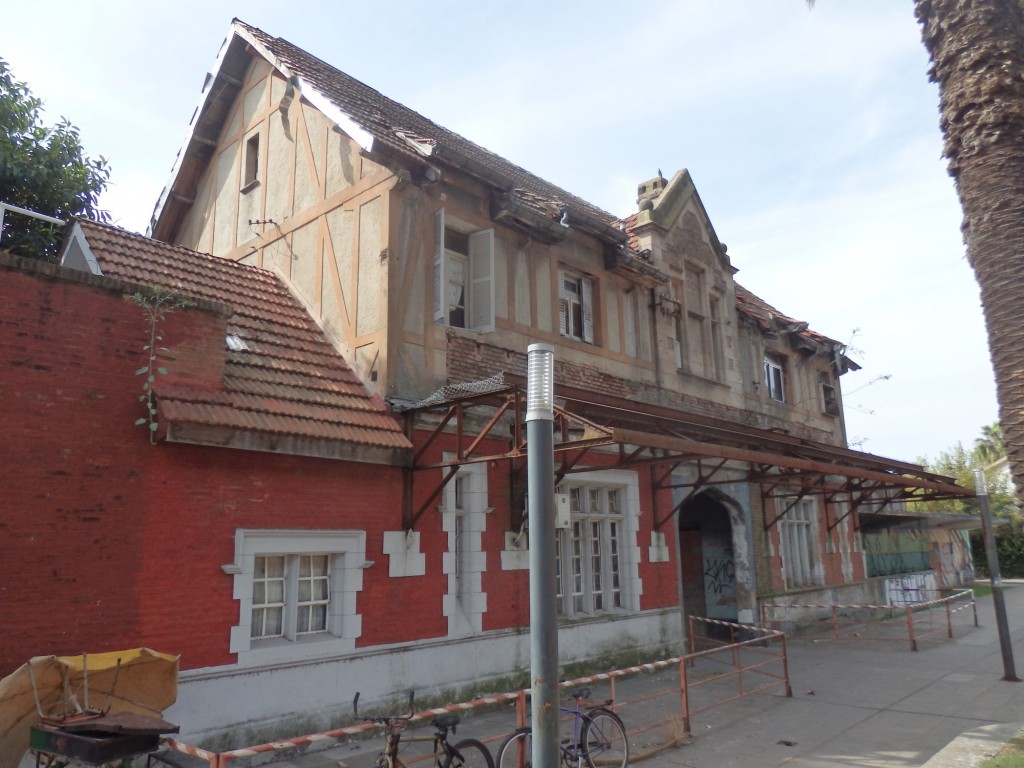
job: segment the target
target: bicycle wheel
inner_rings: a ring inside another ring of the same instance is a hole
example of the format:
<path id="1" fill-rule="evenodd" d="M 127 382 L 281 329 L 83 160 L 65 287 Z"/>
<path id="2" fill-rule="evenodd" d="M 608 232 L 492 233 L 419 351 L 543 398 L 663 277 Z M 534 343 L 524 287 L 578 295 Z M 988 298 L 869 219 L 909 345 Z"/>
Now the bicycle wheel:
<path id="1" fill-rule="evenodd" d="M 629 745 L 624 726 L 620 718 L 612 711 L 602 708 L 594 708 L 587 713 L 581 732 L 581 741 L 585 758 L 589 768 L 625 768 L 629 761 Z"/>
<path id="2" fill-rule="evenodd" d="M 532 732 L 528 727 L 516 731 L 507 737 L 502 743 L 497 752 L 496 768 L 532 768 Z"/>
<path id="3" fill-rule="evenodd" d="M 494 768 L 494 763 L 489 751 L 483 743 L 474 739 L 465 739 L 452 746 L 442 768 Z"/>

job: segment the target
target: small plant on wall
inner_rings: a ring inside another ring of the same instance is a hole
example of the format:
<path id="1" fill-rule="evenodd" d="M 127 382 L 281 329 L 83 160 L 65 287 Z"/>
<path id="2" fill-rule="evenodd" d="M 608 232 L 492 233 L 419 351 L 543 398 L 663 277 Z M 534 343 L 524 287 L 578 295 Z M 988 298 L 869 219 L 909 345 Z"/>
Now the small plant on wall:
<path id="1" fill-rule="evenodd" d="M 151 444 L 155 444 L 155 437 L 158 426 L 154 384 L 158 375 L 167 375 L 167 369 L 157 365 L 158 354 L 169 352 L 168 348 L 161 345 L 163 337 L 160 327 L 163 320 L 174 311 L 192 306 L 196 303 L 191 300 L 174 294 L 158 286 L 149 295 L 137 292 L 125 298 L 135 303 L 143 310 L 149 329 L 149 342 L 142 348 L 147 358 L 147 363 L 136 371 L 135 375 L 144 377 L 143 392 L 138 399 L 146 407 L 146 415 L 134 421 L 137 426 L 146 426 Z"/>

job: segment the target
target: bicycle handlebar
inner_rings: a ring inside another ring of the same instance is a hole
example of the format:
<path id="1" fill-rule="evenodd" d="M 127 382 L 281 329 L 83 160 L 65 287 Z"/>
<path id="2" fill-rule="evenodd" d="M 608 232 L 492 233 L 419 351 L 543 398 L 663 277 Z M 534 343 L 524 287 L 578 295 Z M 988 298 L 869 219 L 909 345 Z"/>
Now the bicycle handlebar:
<path id="1" fill-rule="evenodd" d="M 413 701 L 414 703 L 414 690 L 409 690 L 408 714 L 400 715 L 385 715 L 373 717 L 360 717 L 358 709 L 358 703 L 361 693 L 357 691 L 353 700 L 353 707 L 355 718 L 368 722 L 373 722 L 385 725 L 392 725 L 400 721 L 406 721 L 412 718 L 414 714 Z"/>

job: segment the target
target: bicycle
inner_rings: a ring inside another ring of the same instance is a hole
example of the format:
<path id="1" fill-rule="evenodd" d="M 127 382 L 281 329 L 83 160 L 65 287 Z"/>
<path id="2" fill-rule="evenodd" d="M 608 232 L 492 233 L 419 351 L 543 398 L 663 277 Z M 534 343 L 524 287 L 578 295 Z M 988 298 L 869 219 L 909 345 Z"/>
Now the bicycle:
<path id="1" fill-rule="evenodd" d="M 625 768 L 629 761 L 629 746 L 624 725 L 618 715 L 606 707 L 611 701 L 583 710 L 581 700 L 590 698 L 591 692 L 590 688 L 582 688 L 568 693 L 574 700 L 573 707 L 559 707 L 559 711 L 573 716 L 573 731 L 571 737 L 561 740 L 559 746 L 562 763 L 568 768 L 579 768 L 585 763 L 590 768 Z M 532 728 L 526 727 L 516 730 L 503 741 L 497 753 L 496 768 L 532 768 Z"/>
<path id="2" fill-rule="evenodd" d="M 464 739 L 453 745 L 448 742 L 449 731 L 454 735 L 461 718 L 453 713 L 435 718 L 430 721 L 435 730 L 433 736 L 405 737 L 405 742 L 433 742 L 433 768 L 494 768 L 494 762 L 488 749 L 483 743 L 475 739 Z M 403 734 L 413 716 L 413 703 L 414 693 L 409 691 L 409 713 L 401 715 L 386 715 L 359 718 L 358 708 L 359 692 L 356 693 L 353 704 L 356 719 L 381 724 L 385 733 L 385 746 L 375 762 L 375 768 L 410 768 L 409 764 L 398 753 Z"/>

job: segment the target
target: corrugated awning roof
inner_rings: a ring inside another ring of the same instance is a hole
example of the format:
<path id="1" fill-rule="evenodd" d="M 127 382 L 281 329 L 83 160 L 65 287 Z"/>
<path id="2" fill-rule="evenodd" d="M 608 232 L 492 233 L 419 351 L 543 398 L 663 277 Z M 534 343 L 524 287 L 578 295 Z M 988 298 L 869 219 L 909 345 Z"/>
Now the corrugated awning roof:
<path id="1" fill-rule="evenodd" d="M 848 503 L 848 513 L 878 513 L 898 503 L 975 496 L 973 489 L 958 485 L 953 478 L 931 473 L 922 466 L 730 421 L 653 406 L 597 400 L 593 394 L 556 387 L 556 397 L 565 404 L 556 409 L 555 430 L 556 475 L 560 478 L 569 474 L 613 468 L 656 467 L 652 480 L 655 490 L 686 489 L 683 501 L 707 487 L 743 482 L 756 483 L 765 495 L 782 501 L 784 509 L 764 521 L 765 528 L 773 526 L 799 498 L 814 494 Z M 408 414 L 429 411 L 448 413 L 438 429 L 454 423 L 459 433 L 456 444 L 465 447 L 450 461 L 439 464 L 413 463 L 416 470 L 502 459 L 520 459 L 526 455 L 524 392 L 518 377 L 509 375 L 505 384 L 488 392 L 470 394 L 407 409 Z M 479 434 L 461 434 L 463 424 L 471 423 L 458 412 L 476 408 L 499 409 L 499 414 L 519 414 L 512 425 L 513 449 L 498 456 L 473 453 L 483 436 L 498 425 L 499 419 L 493 416 Z M 588 462 L 587 455 L 599 450 L 606 458 Z M 613 465 L 607 462 L 609 452 L 616 456 Z"/>

